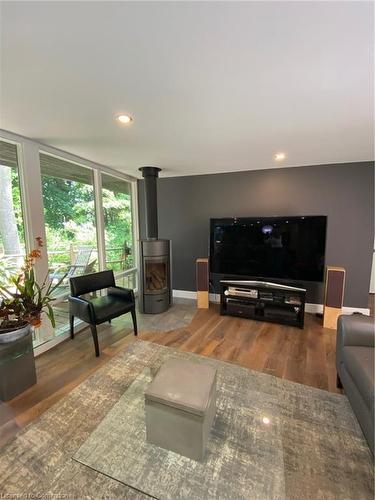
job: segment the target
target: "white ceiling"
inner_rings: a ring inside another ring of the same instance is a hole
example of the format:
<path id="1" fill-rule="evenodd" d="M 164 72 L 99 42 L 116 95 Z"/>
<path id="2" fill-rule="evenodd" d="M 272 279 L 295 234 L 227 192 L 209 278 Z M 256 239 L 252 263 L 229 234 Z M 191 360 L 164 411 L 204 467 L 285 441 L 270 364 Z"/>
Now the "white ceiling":
<path id="1" fill-rule="evenodd" d="M 1 128 L 24 135 L 83 157 L 134 174 L 141 165 L 159 165 L 167 176 L 270 168 L 274 167 L 273 154 L 283 150 L 288 156 L 284 166 L 293 166 L 367 160 L 373 159 L 373 105 L 371 94 L 373 83 L 372 51 L 373 47 L 372 2 L 149 2 L 2 2 Z M 134 124 L 121 128 L 113 119 L 118 112 L 127 112 L 134 116 Z"/>

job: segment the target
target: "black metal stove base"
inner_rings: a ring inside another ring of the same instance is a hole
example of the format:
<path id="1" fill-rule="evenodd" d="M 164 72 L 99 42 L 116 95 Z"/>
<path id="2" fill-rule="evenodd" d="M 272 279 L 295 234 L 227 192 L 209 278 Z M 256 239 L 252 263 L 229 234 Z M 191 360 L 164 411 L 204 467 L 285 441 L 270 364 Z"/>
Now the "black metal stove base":
<path id="1" fill-rule="evenodd" d="M 142 312 L 149 314 L 158 314 L 164 312 L 169 309 L 170 305 L 170 293 L 166 293 L 161 295 L 144 295 L 143 300 L 144 307 Z"/>

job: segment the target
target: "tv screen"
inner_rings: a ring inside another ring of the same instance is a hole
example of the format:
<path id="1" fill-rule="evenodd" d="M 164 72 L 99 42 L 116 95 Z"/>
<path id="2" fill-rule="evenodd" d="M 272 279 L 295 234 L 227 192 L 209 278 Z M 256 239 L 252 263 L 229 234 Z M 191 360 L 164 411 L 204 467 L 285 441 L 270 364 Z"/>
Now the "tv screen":
<path id="1" fill-rule="evenodd" d="M 210 219 L 210 273 L 250 278 L 272 278 L 285 280 L 324 281 L 324 266 L 327 216 L 301 216 L 297 217 L 235 218 Z"/>

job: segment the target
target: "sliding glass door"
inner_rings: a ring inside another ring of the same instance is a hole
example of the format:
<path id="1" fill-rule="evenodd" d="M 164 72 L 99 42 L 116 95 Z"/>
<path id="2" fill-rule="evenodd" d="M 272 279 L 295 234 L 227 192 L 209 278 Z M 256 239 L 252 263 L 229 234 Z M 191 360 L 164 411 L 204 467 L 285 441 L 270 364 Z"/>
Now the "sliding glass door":
<path id="1" fill-rule="evenodd" d="M 98 270 L 98 259 L 93 177 L 93 170 L 48 154 L 40 153 L 40 162 L 43 198 L 49 269 L 49 276 L 53 283 L 59 285 L 54 293 L 56 299 L 53 306 L 56 322 L 55 336 L 67 330 L 69 322 L 68 313 L 69 278 L 76 276 L 90 273 Z"/>

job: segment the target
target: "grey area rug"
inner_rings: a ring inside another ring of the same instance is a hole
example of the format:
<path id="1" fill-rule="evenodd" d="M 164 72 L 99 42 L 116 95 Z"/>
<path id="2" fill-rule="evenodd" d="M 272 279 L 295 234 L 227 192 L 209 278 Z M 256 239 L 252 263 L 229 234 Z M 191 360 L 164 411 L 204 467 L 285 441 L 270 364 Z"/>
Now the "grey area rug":
<path id="1" fill-rule="evenodd" d="M 156 485 L 160 488 L 160 498 L 171 498 L 178 487 L 175 498 L 236 499 L 238 490 L 247 500 L 283 498 L 290 500 L 313 499 L 373 499 L 373 464 L 371 456 L 346 397 L 288 382 L 233 365 L 197 356 L 138 340 L 106 364 L 23 430 L 0 450 L 0 494 L 30 497 L 46 495 L 82 499 L 118 499 L 143 500 L 150 497 L 126 484 L 75 460 L 105 430 L 123 404 L 123 410 L 111 429 L 127 447 L 127 454 L 122 450 L 116 460 L 112 447 L 119 448 L 111 438 L 112 446 L 108 447 L 108 464 L 114 458 L 113 475 L 127 467 L 132 471 L 134 484 L 141 482 L 143 491 Z M 133 436 L 129 430 L 140 418 L 137 400 L 149 378 L 169 356 L 191 357 L 218 367 L 221 382 L 219 410 L 209 446 L 207 474 L 201 465 L 155 447 L 152 455 L 142 439 L 142 421 Z M 231 482 L 234 474 L 238 483 L 231 492 L 225 482 Z M 220 458 L 211 457 L 210 452 L 219 446 L 221 442 Z M 270 418 L 270 426 L 266 428 L 260 420 L 265 415 Z M 202 483 L 198 484 L 193 475 L 199 472 Z M 241 474 L 235 472 L 234 464 L 241 468 Z M 244 401 L 237 401 L 240 392 Z M 216 459 L 217 469 L 211 469 Z M 104 446 L 98 439 L 97 446 Z M 250 484 L 248 491 L 243 488 Z"/>
<path id="2" fill-rule="evenodd" d="M 155 346 L 157 353 L 152 366 L 142 371 L 130 387 L 74 456 L 80 463 L 158 499 L 253 499 L 320 498 L 372 498 L 372 476 L 370 455 L 346 398 L 323 391 L 316 390 L 223 362 Z M 217 415 L 213 426 L 205 460 L 200 463 L 147 443 L 145 439 L 144 393 L 156 369 L 170 356 L 193 360 L 215 366 L 218 371 Z"/>

